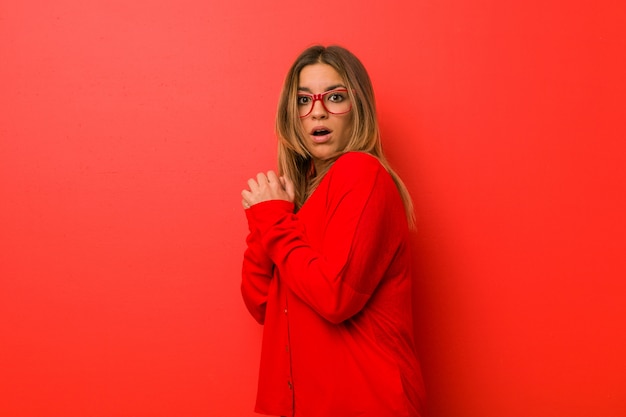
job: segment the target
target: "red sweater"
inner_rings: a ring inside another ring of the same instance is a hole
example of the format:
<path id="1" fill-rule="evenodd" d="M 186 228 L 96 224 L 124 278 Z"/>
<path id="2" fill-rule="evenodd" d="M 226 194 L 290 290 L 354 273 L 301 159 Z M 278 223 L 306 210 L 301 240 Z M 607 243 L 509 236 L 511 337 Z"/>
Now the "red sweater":
<path id="1" fill-rule="evenodd" d="M 306 417 L 419 417 L 423 411 L 424 390 L 419 365 L 415 353 L 412 332 L 411 283 L 409 234 L 402 200 L 392 178 L 376 158 L 364 153 L 351 152 L 343 155 L 334 163 L 315 191 L 295 215 L 293 203 L 277 200 L 256 204 L 246 211 L 250 232 L 244 257 L 241 289 L 246 306 L 256 320 L 264 326 L 256 412 L 271 415 Z"/>

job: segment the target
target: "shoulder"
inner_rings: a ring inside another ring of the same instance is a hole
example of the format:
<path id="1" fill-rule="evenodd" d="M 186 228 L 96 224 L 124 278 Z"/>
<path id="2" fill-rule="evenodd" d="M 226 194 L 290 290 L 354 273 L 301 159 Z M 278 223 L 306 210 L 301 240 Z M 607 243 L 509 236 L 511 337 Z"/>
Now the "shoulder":
<path id="1" fill-rule="evenodd" d="M 384 168 L 378 159 L 373 155 L 363 152 L 351 151 L 353 152 L 347 152 L 338 158 L 331 169 L 340 170 L 346 170 L 353 169 L 377 171 Z"/>
<path id="2" fill-rule="evenodd" d="M 364 152 L 347 152 L 338 158 L 328 172 L 329 177 L 340 177 L 344 181 L 351 183 L 361 183 L 372 181 L 379 176 L 381 172 L 386 172 L 386 170 L 375 156 Z"/>
<path id="3" fill-rule="evenodd" d="M 381 183 L 379 181 L 389 175 L 387 171 L 376 157 L 370 154 L 363 152 L 347 152 L 339 157 L 333 164 L 326 175 L 325 179 L 329 188 L 341 193 L 349 190 L 353 191 L 359 189 L 364 190 L 369 190 Z"/>

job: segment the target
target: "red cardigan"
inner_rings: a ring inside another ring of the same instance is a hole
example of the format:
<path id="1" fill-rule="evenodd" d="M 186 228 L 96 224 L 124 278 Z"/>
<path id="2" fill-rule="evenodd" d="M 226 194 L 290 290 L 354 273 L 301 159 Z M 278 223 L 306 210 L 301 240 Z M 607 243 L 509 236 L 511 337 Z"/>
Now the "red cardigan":
<path id="1" fill-rule="evenodd" d="M 403 204 L 393 179 L 376 158 L 365 153 L 351 152 L 343 155 L 334 163 L 315 191 L 295 215 L 293 203 L 277 200 L 256 204 L 246 211 L 250 232 L 244 257 L 241 289 L 246 306 L 255 319 L 264 326 L 256 412 L 271 415 L 306 417 L 419 417 L 423 411 L 424 391 L 420 369 L 415 353 L 412 332 L 411 284 L 409 234 Z"/>

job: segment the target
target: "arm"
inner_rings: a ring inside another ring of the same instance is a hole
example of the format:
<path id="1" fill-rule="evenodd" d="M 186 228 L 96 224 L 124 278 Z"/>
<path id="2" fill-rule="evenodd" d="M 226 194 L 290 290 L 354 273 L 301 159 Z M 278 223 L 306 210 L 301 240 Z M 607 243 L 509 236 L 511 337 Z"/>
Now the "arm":
<path id="1" fill-rule="evenodd" d="M 401 226 L 406 225 L 401 201 L 392 180 L 382 166 L 373 157 L 363 154 L 346 154 L 339 159 L 328 174 L 329 187 L 325 211 L 319 214 L 325 217 L 325 234 L 322 246 L 318 251 L 312 248 L 298 218 L 290 212 L 288 205 L 280 201 L 268 201 L 257 205 L 250 210 L 250 217 L 260 232 L 261 240 L 269 255 L 281 272 L 281 277 L 293 292 L 323 317 L 334 323 L 339 323 L 351 317 L 362 309 L 384 275 L 403 237 Z"/>
<path id="2" fill-rule="evenodd" d="M 244 253 L 242 269 L 242 274 L 241 291 L 244 302 L 248 310 L 257 322 L 263 325 L 265 317 L 266 305 L 270 284 L 273 274 L 274 264 L 265 252 L 259 240 L 258 232 L 251 231 L 246 240 L 248 246 Z"/>
<path id="3" fill-rule="evenodd" d="M 259 173 L 256 179 L 249 179 L 248 184 L 251 189 L 242 191 L 242 204 L 246 211 L 250 232 L 246 241 L 248 246 L 244 254 L 241 289 L 244 302 L 251 314 L 260 324 L 264 324 L 267 300 L 274 269 L 274 264 L 267 254 L 260 240 L 260 235 L 258 229 L 254 227 L 250 214 L 250 207 L 263 201 L 279 199 L 290 203 L 290 212 L 294 207 L 292 203 L 294 196 L 293 184 L 286 178 L 277 176 L 272 170 L 266 174 Z"/>

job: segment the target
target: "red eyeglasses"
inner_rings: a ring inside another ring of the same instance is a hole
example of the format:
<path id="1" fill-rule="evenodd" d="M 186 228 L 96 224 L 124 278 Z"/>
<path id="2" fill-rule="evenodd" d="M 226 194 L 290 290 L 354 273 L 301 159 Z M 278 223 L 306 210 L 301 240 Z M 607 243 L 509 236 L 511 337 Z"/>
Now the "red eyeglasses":
<path id="1" fill-rule="evenodd" d="M 315 102 L 319 100 L 322 104 L 323 108 L 329 113 L 334 114 L 343 114 L 348 112 L 352 109 L 352 104 L 347 89 L 335 89 L 319 94 L 310 94 L 299 92 L 297 99 L 297 104 L 300 118 L 305 118 L 312 112 Z"/>

